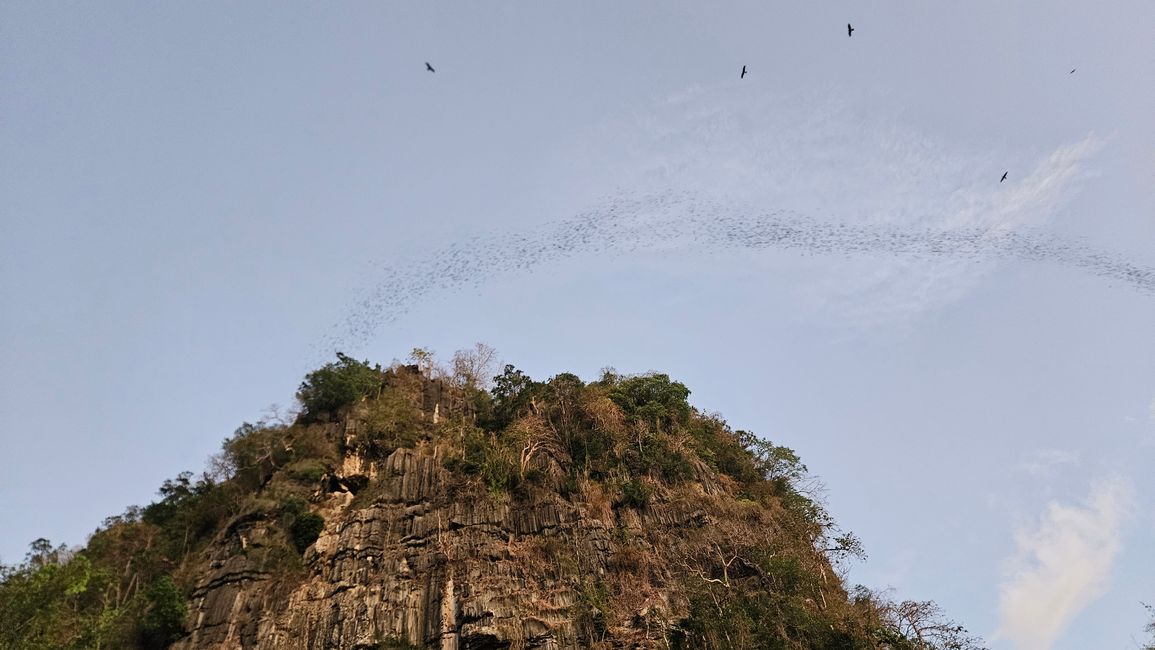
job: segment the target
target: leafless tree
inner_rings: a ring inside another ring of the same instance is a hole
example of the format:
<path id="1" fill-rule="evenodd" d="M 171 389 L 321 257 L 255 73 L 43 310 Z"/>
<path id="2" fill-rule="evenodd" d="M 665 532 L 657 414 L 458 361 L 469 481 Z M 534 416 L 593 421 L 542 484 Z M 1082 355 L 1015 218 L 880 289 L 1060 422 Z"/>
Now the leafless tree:
<path id="1" fill-rule="evenodd" d="M 484 389 L 488 389 L 496 372 L 497 362 L 497 349 L 479 341 L 470 349 L 459 350 L 454 354 L 451 364 L 452 375 L 455 381 L 461 385 Z"/>
<path id="2" fill-rule="evenodd" d="M 414 347 L 409 356 L 409 361 L 418 366 L 419 371 L 426 377 L 432 379 L 436 373 L 437 369 L 435 358 L 435 352 L 427 348 Z"/>
<path id="3" fill-rule="evenodd" d="M 296 420 L 299 414 L 299 408 L 286 408 L 282 407 L 277 403 L 273 403 L 264 409 L 262 416 L 257 422 L 258 425 L 264 427 L 274 426 L 285 427 L 291 426 Z"/>
<path id="4" fill-rule="evenodd" d="M 1142 646 L 1142 650 L 1155 650 L 1155 607 L 1152 606 L 1145 603 L 1141 603 L 1146 609 L 1151 617 L 1145 627 L 1145 630 L 1150 636 L 1149 640 Z"/>
<path id="5" fill-rule="evenodd" d="M 890 645 L 896 648 L 911 648 L 911 650 L 985 650 L 981 639 L 970 634 L 965 627 L 947 618 L 939 605 L 931 601 L 912 601 L 908 600 L 896 603 L 887 599 L 884 594 L 875 593 L 870 596 L 876 604 L 883 622 L 894 632 L 901 636 L 894 641 L 901 641 L 902 645 Z"/>

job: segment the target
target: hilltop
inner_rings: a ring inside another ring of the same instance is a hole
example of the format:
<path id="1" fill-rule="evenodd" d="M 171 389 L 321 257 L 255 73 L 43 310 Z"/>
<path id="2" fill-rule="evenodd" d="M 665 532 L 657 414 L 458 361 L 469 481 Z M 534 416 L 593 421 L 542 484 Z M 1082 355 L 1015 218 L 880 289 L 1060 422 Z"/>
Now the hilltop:
<path id="1" fill-rule="evenodd" d="M 927 601 L 893 602 L 865 588 L 844 585 L 839 564 L 863 552 L 856 537 L 839 529 L 808 485 L 808 470 L 792 449 L 758 437 L 690 404 L 688 387 L 661 373 L 625 376 L 608 369 L 592 382 L 564 372 L 541 382 L 508 365 L 490 381 L 493 350 L 481 346 L 455 355 L 451 369 L 440 368 L 429 353 L 415 349 L 412 364 L 372 365 L 343 355 L 306 376 L 298 393 L 300 412 L 239 427 L 200 477 L 187 472 L 163 483 L 156 502 L 107 519 L 82 548 L 70 549 L 37 540 L 23 565 L 5 568 L 0 588 L 0 648 L 348 649 L 405 648 L 775 648 L 916 649 L 977 648 L 979 643 Z"/>

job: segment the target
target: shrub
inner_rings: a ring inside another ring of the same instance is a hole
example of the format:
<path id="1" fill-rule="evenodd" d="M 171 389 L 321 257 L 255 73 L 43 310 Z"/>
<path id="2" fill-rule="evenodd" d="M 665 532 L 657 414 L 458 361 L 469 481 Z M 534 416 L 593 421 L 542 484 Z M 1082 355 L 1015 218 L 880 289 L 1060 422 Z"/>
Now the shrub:
<path id="1" fill-rule="evenodd" d="M 230 484 L 218 484 L 206 475 L 194 483 L 190 472 L 183 472 L 175 479 L 166 480 L 158 492 L 162 498 L 141 510 L 141 520 L 145 523 L 159 527 L 163 533 L 159 544 L 170 557 L 175 559 L 200 542 L 208 538 L 221 520 L 231 512 Z"/>
<path id="2" fill-rule="evenodd" d="M 322 479 L 326 471 L 325 467 L 321 462 L 314 459 L 305 459 L 290 465 L 287 469 L 289 476 L 294 480 L 306 483 L 316 483 Z"/>
<path id="3" fill-rule="evenodd" d="M 380 365 L 370 366 L 368 361 L 360 362 L 341 353 L 337 353 L 338 360 L 308 374 L 298 390 L 297 397 L 303 408 L 302 419 L 307 422 L 320 420 L 322 415 L 331 414 L 342 408 L 352 404 L 364 397 L 378 393 L 382 386 L 383 375 Z"/>
<path id="4" fill-rule="evenodd" d="M 685 385 L 671 380 L 668 375 L 655 373 L 621 379 L 611 388 L 610 398 L 621 407 L 628 418 L 644 422 L 656 429 L 669 429 L 677 424 L 684 425 L 688 423 L 692 409 L 687 401 L 690 391 Z"/>
<path id="5" fill-rule="evenodd" d="M 299 496 L 290 496 L 281 500 L 280 507 L 280 512 L 294 519 L 302 515 L 307 513 L 308 504 L 306 500 Z"/>
<path id="6" fill-rule="evenodd" d="M 381 393 L 380 397 L 369 404 L 363 423 L 363 430 L 358 437 L 357 446 L 359 451 L 369 458 L 384 458 L 400 447 L 412 448 L 422 436 L 422 423 L 418 404 L 420 404 L 420 385 L 414 385 L 405 378 L 389 384 Z"/>
<path id="7" fill-rule="evenodd" d="M 733 478 L 743 484 L 750 484 L 760 481 L 762 477 L 755 465 L 753 457 L 746 441 L 756 439 L 753 435 L 743 431 L 732 432 L 724 422 L 714 417 L 696 419 L 691 425 L 690 430 L 695 442 L 699 455 L 714 469 Z"/>
<path id="8" fill-rule="evenodd" d="M 652 487 L 641 481 L 635 479 L 627 482 L 622 485 L 622 496 L 619 503 L 637 509 L 644 507 L 649 501 L 653 492 Z"/>
<path id="9" fill-rule="evenodd" d="M 459 471 L 480 477 L 490 493 L 497 494 L 512 491 L 521 484 L 521 476 L 515 452 L 502 443 L 495 434 L 488 434 L 480 429 L 470 429 L 463 435 L 464 451 L 464 459 L 446 461 L 446 467 L 452 471 Z"/>
<path id="10" fill-rule="evenodd" d="M 184 620 L 187 614 L 187 606 L 184 598 L 169 575 L 163 575 L 151 586 L 146 595 L 148 608 L 141 623 L 141 631 L 142 645 L 149 650 L 166 648 L 184 634 Z"/>
<path id="11" fill-rule="evenodd" d="M 317 540 L 324 527 L 324 518 L 314 513 L 303 513 L 296 516 L 290 527 L 290 535 L 294 546 L 298 552 L 302 553 Z"/>
<path id="12" fill-rule="evenodd" d="M 647 439 L 643 442 L 644 454 L 644 461 L 647 470 L 654 471 L 667 483 L 678 483 L 692 479 L 695 475 L 694 466 L 686 455 L 681 452 L 671 448 L 669 442 L 664 436 L 660 437 L 655 436 Z"/>

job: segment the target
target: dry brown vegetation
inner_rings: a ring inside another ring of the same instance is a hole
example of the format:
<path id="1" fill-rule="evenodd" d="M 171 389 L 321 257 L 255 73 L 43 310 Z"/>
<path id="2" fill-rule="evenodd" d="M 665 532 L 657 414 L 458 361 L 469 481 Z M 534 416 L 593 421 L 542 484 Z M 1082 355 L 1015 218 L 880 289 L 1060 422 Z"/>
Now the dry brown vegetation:
<path id="1" fill-rule="evenodd" d="M 610 372 L 589 384 L 567 372 L 539 382 L 510 366 L 489 380 L 495 355 L 489 347 L 479 346 L 456 354 L 449 369 L 440 368 L 431 352 L 417 348 L 411 365 L 374 366 L 345 357 L 307 376 L 300 389 L 301 411 L 295 422 L 280 416 L 238 429 L 204 477 L 181 476 L 162 487 L 160 501 L 108 521 L 83 550 L 67 558 L 40 553 L 23 566 L 6 568 L 0 594 L 0 646 L 25 648 L 162 647 L 183 633 L 182 606 L 202 568 L 202 549 L 227 539 L 284 587 L 281 597 L 305 569 L 303 553 L 316 539 L 326 511 L 318 505 L 332 493 L 350 493 L 352 509 L 374 507 L 387 461 L 399 449 L 415 449 L 444 465 L 447 497 L 516 507 L 543 503 L 581 514 L 583 537 L 565 532 L 508 538 L 499 557 L 527 584 L 534 612 L 571 612 L 570 634 L 584 647 L 956 649 L 978 647 L 958 625 L 947 622 L 932 602 L 895 602 L 863 589 L 849 593 L 834 568 L 838 559 L 861 552 L 856 538 L 838 529 L 808 485 L 809 473 L 791 449 L 730 428 L 719 416 L 692 408 L 687 387 L 661 374 L 623 376 Z M 43 580 L 45 570 L 61 577 L 86 562 L 86 583 Z M 441 548 L 447 561 L 467 561 L 478 548 Z M 33 596 L 63 605 L 55 609 L 27 610 Z"/>

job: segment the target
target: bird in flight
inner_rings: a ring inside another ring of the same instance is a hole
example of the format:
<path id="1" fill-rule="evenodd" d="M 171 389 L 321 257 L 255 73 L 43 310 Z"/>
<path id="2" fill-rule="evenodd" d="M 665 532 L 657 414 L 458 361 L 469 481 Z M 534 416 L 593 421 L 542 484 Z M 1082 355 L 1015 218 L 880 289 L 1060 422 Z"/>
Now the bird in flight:
<path id="1" fill-rule="evenodd" d="M 1078 68 L 1073 68 L 1069 73 L 1069 74 L 1073 74 L 1076 70 Z"/>
<path id="2" fill-rule="evenodd" d="M 431 66 L 429 62 L 425 62 L 426 69 L 430 72 L 433 73 L 435 72 L 435 69 Z"/>
<path id="3" fill-rule="evenodd" d="M 745 77 L 747 73 L 747 69 L 745 65 L 743 65 L 740 76 L 740 79 Z"/>
<path id="4" fill-rule="evenodd" d="M 853 34 L 854 29 L 851 24 L 848 23 L 847 28 L 848 33 L 848 37 L 852 37 L 852 32 Z"/>
<path id="5" fill-rule="evenodd" d="M 1000 184 L 1001 183 L 1006 180 L 1009 173 L 1009 170 L 1008 172 L 1004 172 L 1000 180 Z"/>

